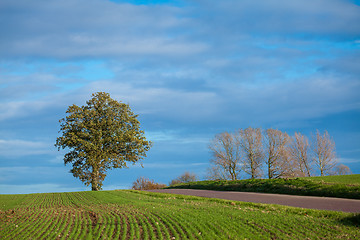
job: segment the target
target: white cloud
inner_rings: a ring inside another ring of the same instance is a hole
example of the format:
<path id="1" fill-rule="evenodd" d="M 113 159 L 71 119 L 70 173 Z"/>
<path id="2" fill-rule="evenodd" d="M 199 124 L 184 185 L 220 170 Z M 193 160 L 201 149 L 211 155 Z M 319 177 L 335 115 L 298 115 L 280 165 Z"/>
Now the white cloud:
<path id="1" fill-rule="evenodd" d="M 346 1 L 332 0 L 317 0 L 306 3 L 302 1 L 290 1 L 270 0 L 265 3 L 261 1 L 220 1 L 210 4 L 206 1 L 197 1 L 191 6 L 176 7 L 163 5 L 143 5 L 117 4 L 110 1 L 94 0 L 90 2 L 83 0 L 45 1 L 38 1 L 34 4 L 29 4 L 25 1 L 15 1 L 6 0 L 0 7 L 1 14 L 5 20 L 1 27 L 7 34 L 2 37 L 0 48 L 3 57 L 26 57 L 31 56 L 63 59 L 85 57 L 99 58 L 106 57 L 116 58 L 133 57 L 140 59 L 158 56 L 175 59 L 180 57 L 193 58 L 197 55 L 210 52 L 210 56 L 215 56 L 220 52 L 236 51 L 246 49 L 241 47 L 245 38 L 253 35 L 266 35 L 270 36 L 283 35 L 296 39 L 302 39 L 304 35 L 333 37 L 338 38 L 353 38 L 359 34 L 360 28 L 356 22 L 360 21 L 359 7 Z M 224 64 L 223 61 L 212 60 L 211 64 Z M 26 10 L 26 15 L 18 14 Z M 257 38 L 250 37 L 251 42 Z"/>
<path id="2" fill-rule="evenodd" d="M 209 4 L 205 1 L 201 0 L 199 4 L 203 11 L 208 13 L 203 19 L 208 23 L 210 28 L 215 32 L 228 33 L 244 33 L 268 35 L 275 35 L 282 34 L 292 38 L 297 38 L 304 34 L 309 36 L 346 37 L 357 37 L 360 30 L 360 27 L 356 23 L 360 21 L 359 6 L 354 4 L 349 1 L 335 0 L 315 0 L 310 2 L 296 1 L 269 0 L 265 2 L 261 1 L 247 0 L 238 1 L 234 0 L 219 1 Z"/>
<path id="3" fill-rule="evenodd" d="M 153 162 L 155 163 L 143 163 L 144 168 L 148 169 L 170 169 L 185 168 L 189 168 L 193 167 L 202 166 L 208 165 L 208 163 L 171 163 L 157 163 Z"/>
<path id="4" fill-rule="evenodd" d="M 44 183 L 42 184 L 32 184 L 26 185 L 18 184 L 20 185 L 12 184 L 0 184 L 0 193 L 3 194 L 21 194 L 40 193 L 63 192 L 69 192 L 82 191 L 83 189 L 84 188 L 74 187 L 68 187 L 58 184 Z"/>
<path id="5" fill-rule="evenodd" d="M 176 144 L 206 144 L 209 142 L 209 138 L 206 136 L 198 136 L 194 134 L 188 132 L 184 132 L 172 130 L 167 130 L 169 131 L 155 131 L 157 132 L 151 131 L 147 131 L 146 134 L 147 139 L 154 142 L 164 142 Z"/>
<path id="6" fill-rule="evenodd" d="M 360 159 L 356 158 L 340 158 L 339 161 L 341 163 L 346 163 L 344 164 L 349 163 L 353 164 L 355 163 L 359 163 L 360 165 Z"/>
<path id="7" fill-rule="evenodd" d="M 46 142 L 32 141 L 22 140 L 16 139 L 8 140 L 0 139 L 0 156 L 13 158 L 27 156 L 32 155 L 49 154 L 53 153 L 53 144 L 50 144 Z"/>
<path id="8" fill-rule="evenodd" d="M 25 117 L 29 115 L 33 115 L 35 112 L 39 112 L 43 110 L 51 105 L 52 104 L 46 101 L 38 101 L 34 100 L 36 101 L 16 101 L 6 102 L 0 103 L 0 110 L 2 113 L 0 116 L 0 121 L 3 121 L 8 119 Z"/>
<path id="9" fill-rule="evenodd" d="M 31 55 L 62 58 L 78 58 L 79 56 L 90 57 L 110 56 L 114 57 L 131 54 L 139 55 L 190 55 L 206 50 L 206 44 L 187 40 L 177 36 L 177 29 L 186 29 L 187 21 L 184 17 L 180 17 L 182 10 L 178 8 L 160 5 L 154 6 L 139 6 L 127 4 L 116 4 L 110 1 L 94 0 L 90 2 L 82 0 L 66 0 L 61 2 L 51 1 L 42 1 L 30 5 L 23 1 L 5 1 L 1 9 L 2 13 L 7 21 L 1 28 L 11 29 L 6 36 L 0 49 L 5 56 L 18 56 Z M 17 11 L 27 11 L 26 16 L 17 15 Z"/>
<path id="10" fill-rule="evenodd" d="M 91 85 L 87 86 L 88 92 L 104 91 L 110 92 L 112 97 L 116 99 L 130 104 L 131 107 L 134 107 L 136 113 L 141 114 L 151 115 L 159 119 L 171 119 L 186 122 L 200 121 L 204 118 L 216 117 L 217 109 L 221 107 L 221 101 L 214 92 L 206 91 L 187 91 L 161 87 L 150 87 L 144 88 L 120 81 L 102 81 L 100 82 L 92 83 Z"/>
<path id="11" fill-rule="evenodd" d="M 131 189 L 131 184 L 113 184 L 111 185 L 107 185 L 103 186 L 103 190 L 116 190 Z"/>
<path id="12" fill-rule="evenodd" d="M 245 85 L 226 89 L 226 93 L 232 97 L 227 97 L 228 101 L 228 105 L 232 105 L 234 116 L 240 118 L 242 113 L 246 113 L 246 119 L 259 119 L 263 123 L 269 122 L 290 121 L 297 121 L 307 119 L 312 119 L 345 111 L 354 110 L 359 108 L 359 97 L 357 93 L 360 91 L 360 85 L 358 81 L 354 80 L 345 81 L 341 79 L 329 77 L 325 75 L 321 75 L 306 79 L 301 79 L 294 81 L 273 83 L 275 82 Z"/>

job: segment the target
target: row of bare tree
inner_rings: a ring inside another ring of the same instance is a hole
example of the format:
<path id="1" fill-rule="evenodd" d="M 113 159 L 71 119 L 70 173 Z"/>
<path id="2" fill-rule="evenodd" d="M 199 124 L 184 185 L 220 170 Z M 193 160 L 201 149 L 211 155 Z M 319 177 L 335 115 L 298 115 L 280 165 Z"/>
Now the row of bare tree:
<path id="1" fill-rule="evenodd" d="M 208 179 L 227 179 L 236 180 L 240 178 L 240 174 L 243 172 L 254 178 L 267 177 L 270 179 L 284 177 L 300 177 L 313 176 L 317 171 L 322 176 L 335 174 L 335 171 L 345 174 L 350 173 L 350 169 L 344 165 L 337 165 L 338 161 L 336 155 L 334 142 L 327 132 L 321 133 L 318 129 L 315 134 L 311 134 L 310 141 L 306 136 L 296 132 L 293 137 L 284 132 L 274 129 L 269 129 L 263 130 L 259 128 L 250 128 L 238 130 L 232 133 L 224 132 L 217 135 L 209 144 L 209 148 L 212 153 L 211 166 L 208 170 Z"/>

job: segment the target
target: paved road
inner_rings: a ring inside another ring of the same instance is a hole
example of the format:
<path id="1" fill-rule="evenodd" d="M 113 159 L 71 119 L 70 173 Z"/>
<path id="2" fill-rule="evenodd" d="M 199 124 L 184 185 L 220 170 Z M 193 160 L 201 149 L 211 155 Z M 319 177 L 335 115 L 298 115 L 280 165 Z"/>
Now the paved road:
<path id="1" fill-rule="evenodd" d="M 301 196 L 278 194 L 255 193 L 251 192 L 239 192 L 217 191 L 204 190 L 184 189 L 161 189 L 157 190 L 149 190 L 153 192 L 168 193 L 188 195 L 212 198 L 216 198 L 239 201 L 259 203 L 276 204 L 305 208 L 326 210 L 330 210 L 348 212 L 360 213 L 360 200 L 336 198 L 323 197 Z"/>

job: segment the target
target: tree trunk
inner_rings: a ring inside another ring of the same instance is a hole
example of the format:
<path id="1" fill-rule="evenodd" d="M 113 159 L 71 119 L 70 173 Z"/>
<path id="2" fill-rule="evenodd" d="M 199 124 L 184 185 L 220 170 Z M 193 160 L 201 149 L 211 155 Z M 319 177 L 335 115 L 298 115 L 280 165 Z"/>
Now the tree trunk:
<path id="1" fill-rule="evenodd" d="M 324 176 L 324 169 L 322 165 L 320 168 L 321 176 Z"/>
<path id="2" fill-rule="evenodd" d="M 98 185 L 93 179 L 92 184 L 92 191 L 98 191 L 99 189 L 98 190 Z"/>
<path id="3" fill-rule="evenodd" d="M 99 171 L 95 168 L 94 168 L 92 173 L 91 176 L 92 180 L 91 178 L 92 191 L 99 191 L 99 185 L 98 181 L 99 177 Z"/>
<path id="4" fill-rule="evenodd" d="M 273 176 L 272 175 L 271 166 L 270 161 L 269 159 L 268 170 L 268 178 L 271 179 L 272 179 Z"/>
<path id="5" fill-rule="evenodd" d="M 251 162 L 251 176 L 252 174 L 251 179 L 255 179 L 257 174 L 256 175 L 257 168 L 256 163 L 254 157 Z"/>

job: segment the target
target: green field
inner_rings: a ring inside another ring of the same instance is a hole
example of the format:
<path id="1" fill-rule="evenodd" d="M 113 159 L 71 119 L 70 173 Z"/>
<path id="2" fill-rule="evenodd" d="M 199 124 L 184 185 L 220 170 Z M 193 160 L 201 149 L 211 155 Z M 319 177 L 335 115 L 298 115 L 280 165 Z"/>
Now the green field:
<path id="1" fill-rule="evenodd" d="M 360 199 L 360 174 L 355 174 L 353 175 L 318 177 L 279 179 L 253 179 L 230 181 L 223 180 L 215 181 L 202 181 L 186 183 L 171 186 L 168 188 L 202 189 L 207 190 L 232 191 L 255 192 L 273 193 L 299 195 L 318 196 L 335 197 L 356 199 Z"/>
<path id="2" fill-rule="evenodd" d="M 305 178 L 302 179 L 306 179 L 319 182 L 334 183 L 350 185 L 360 185 L 360 174 L 354 174 L 350 175 L 334 176 L 313 177 L 309 177 Z"/>
<path id="3" fill-rule="evenodd" d="M 272 205 L 246 203 L 186 196 L 124 190 L 120 191 L 57 193 L 19 195 L 0 195 L 1 212 L 0 239 L 246 239 L 360 239 L 359 227 L 360 221 L 360 214 L 312 210 Z"/>

